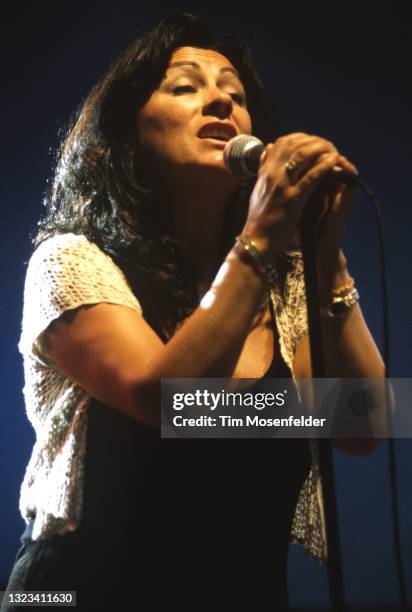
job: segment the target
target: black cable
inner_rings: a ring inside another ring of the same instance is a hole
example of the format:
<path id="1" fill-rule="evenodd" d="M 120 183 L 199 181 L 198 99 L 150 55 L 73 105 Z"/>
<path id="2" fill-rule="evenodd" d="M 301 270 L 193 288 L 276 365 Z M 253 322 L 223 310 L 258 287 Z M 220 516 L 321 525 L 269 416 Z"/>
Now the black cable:
<path id="1" fill-rule="evenodd" d="M 385 376 L 386 380 L 385 391 L 385 403 L 387 411 L 389 471 L 391 495 L 392 519 L 393 535 L 395 558 L 401 607 L 406 612 L 408 608 L 405 574 L 402 556 L 400 534 L 400 526 L 398 496 L 398 487 L 395 452 L 395 445 L 393 436 L 391 435 L 390 408 L 390 402 L 388 384 L 388 380 L 390 377 L 390 357 L 389 334 L 389 305 L 386 266 L 385 244 L 382 219 L 379 204 L 374 194 L 362 178 L 358 176 L 355 181 L 363 190 L 371 202 L 375 214 L 378 231 L 380 265 L 381 279 L 382 303 L 383 329 L 383 358 L 385 366 Z"/>

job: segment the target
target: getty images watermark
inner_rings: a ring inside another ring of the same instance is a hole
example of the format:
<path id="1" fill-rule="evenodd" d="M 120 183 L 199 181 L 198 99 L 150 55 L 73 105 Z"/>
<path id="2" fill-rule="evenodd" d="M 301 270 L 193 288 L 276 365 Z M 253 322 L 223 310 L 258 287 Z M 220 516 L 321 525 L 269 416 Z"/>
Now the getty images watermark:
<path id="1" fill-rule="evenodd" d="M 407 399 L 412 394 L 412 379 L 300 379 L 295 382 L 291 379 L 162 379 L 162 418 L 161 435 L 166 438 L 193 437 L 278 437 L 295 438 L 308 437 L 331 438 L 412 437 L 412 420 Z"/>
<path id="2" fill-rule="evenodd" d="M 172 399 L 174 411 L 179 411 L 185 408 L 196 406 L 198 408 L 207 407 L 211 412 L 219 408 L 231 408 L 235 406 L 243 408 L 251 407 L 259 411 L 269 407 L 285 407 L 288 390 L 276 393 L 237 393 L 224 391 L 212 392 L 207 389 L 196 389 L 194 393 L 187 392 L 181 393 L 173 393 Z M 172 416 L 172 423 L 174 427 L 227 427 L 231 428 L 256 427 L 281 427 L 324 426 L 326 418 L 319 419 L 308 416 L 297 417 L 292 415 L 283 418 L 275 417 L 266 418 L 256 414 L 249 414 L 245 410 L 245 416 L 233 416 L 229 414 L 216 414 L 216 416 L 204 415 L 189 417 L 178 414 Z"/>

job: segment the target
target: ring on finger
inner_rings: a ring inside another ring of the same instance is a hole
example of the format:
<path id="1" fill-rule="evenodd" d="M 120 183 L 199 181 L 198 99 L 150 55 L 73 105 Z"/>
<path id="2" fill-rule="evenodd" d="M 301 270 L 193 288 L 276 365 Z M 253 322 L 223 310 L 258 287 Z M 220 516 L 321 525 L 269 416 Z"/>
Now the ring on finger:
<path id="1" fill-rule="evenodd" d="M 292 178 L 299 174 L 300 170 L 300 168 L 296 161 L 291 158 L 292 159 L 289 159 L 285 165 L 285 169 L 287 174 Z"/>

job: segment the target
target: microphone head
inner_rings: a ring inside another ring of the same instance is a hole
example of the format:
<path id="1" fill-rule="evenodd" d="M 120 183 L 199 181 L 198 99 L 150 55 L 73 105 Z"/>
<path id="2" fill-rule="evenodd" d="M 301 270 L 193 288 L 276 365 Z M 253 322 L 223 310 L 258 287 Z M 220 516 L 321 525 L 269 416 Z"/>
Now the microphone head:
<path id="1" fill-rule="evenodd" d="M 262 142 L 257 138 L 253 136 L 245 134 L 240 134 L 227 142 L 224 151 L 224 160 L 225 166 L 230 172 L 236 176 L 241 176 L 245 177 L 249 176 L 253 176 L 257 173 L 246 166 L 246 161 L 247 155 L 253 149 L 259 147 L 260 155 L 263 150 L 264 146 Z"/>

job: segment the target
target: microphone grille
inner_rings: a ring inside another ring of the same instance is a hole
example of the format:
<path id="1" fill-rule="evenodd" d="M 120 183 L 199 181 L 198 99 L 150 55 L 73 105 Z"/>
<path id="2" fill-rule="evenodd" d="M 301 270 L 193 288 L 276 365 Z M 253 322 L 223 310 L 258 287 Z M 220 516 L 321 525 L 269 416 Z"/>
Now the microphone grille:
<path id="1" fill-rule="evenodd" d="M 224 151 L 224 160 L 225 166 L 229 171 L 235 175 L 245 175 L 245 170 L 243 162 L 244 157 L 248 150 L 258 145 L 263 145 L 262 141 L 255 137 L 247 134 L 240 134 L 227 142 Z"/>

